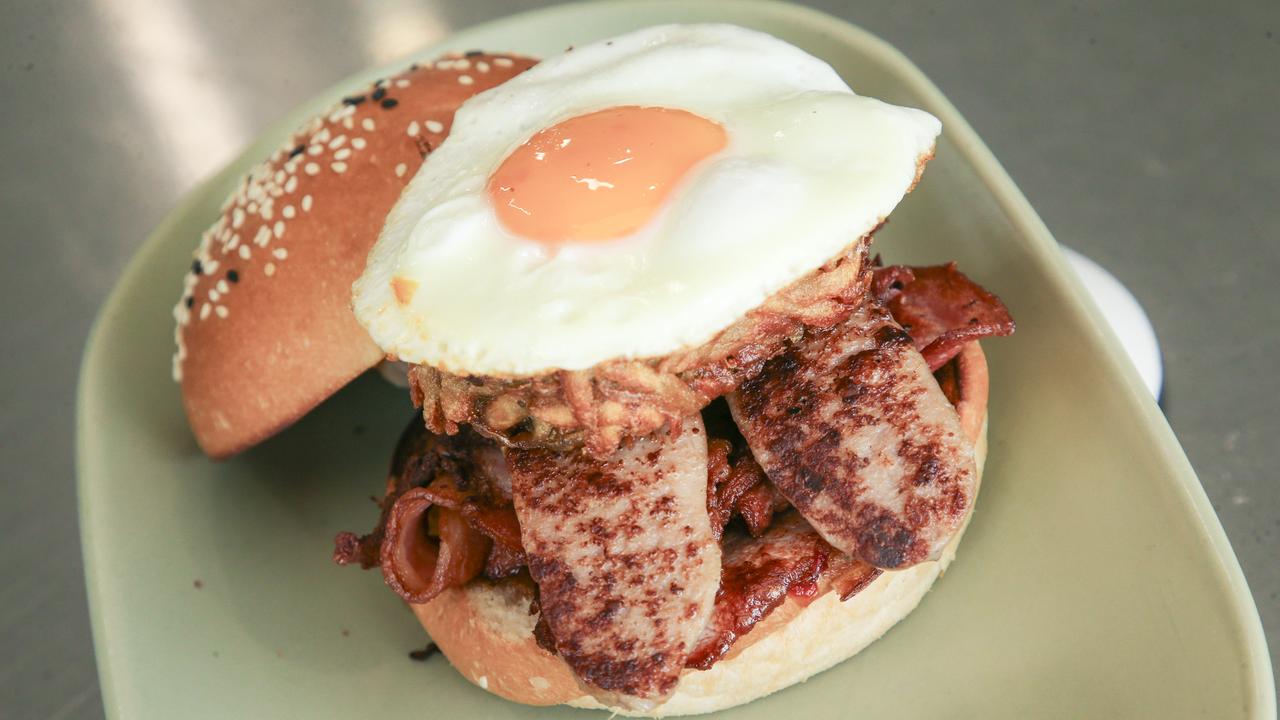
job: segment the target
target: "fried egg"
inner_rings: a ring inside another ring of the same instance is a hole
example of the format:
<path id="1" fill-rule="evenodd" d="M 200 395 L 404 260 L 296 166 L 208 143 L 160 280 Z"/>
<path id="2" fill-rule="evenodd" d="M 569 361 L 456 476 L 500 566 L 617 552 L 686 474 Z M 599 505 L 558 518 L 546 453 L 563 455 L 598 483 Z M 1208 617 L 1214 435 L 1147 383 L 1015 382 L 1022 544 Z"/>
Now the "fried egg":
<path id="1" fill-rule="evenodd" d="M 828 64 L 770 35 L 729 25 L 658 26 L 571 50 L 469 100 L 457 112 L 449 137 L 429 155 L 390 215 L 353 294 L 356 314 L 382 349 L 401 360 L 460 374 L 523 377 L 557 369 L 580 370 L 611 360 L 658 357 L 703 344 L 791 282 L 818 268 L 877 226 L 911 187 L 941 128 L 930 114 L 856 95 Z"/>

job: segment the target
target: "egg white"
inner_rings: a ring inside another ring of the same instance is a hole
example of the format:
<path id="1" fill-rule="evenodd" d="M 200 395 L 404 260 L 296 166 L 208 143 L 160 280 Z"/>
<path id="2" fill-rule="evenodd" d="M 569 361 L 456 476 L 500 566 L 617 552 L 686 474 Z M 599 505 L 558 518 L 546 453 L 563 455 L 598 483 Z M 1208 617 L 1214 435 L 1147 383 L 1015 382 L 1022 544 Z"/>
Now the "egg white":
<path id="1" fill-rule="evenodd" d="M 776 292 L 835 256 L 883 220 L 909 189 L 922 156 L 930 152 L 941 126 L 930 114 L 855 95 L 828 64 L 766 34 L 726 25 L 675 25 L 650 28 L 569 51 L 469 100 L 457 112 L 450 135 L 427 159 L 394 208 L 354 290 L 355 313 L 381 348 L 398 359 L 461 374 L 524 376 L 556 369 L 585 369 L 610 359 L 657 357 L 704 343 Z M 508 154 L 538 131 L 575 116 L 621 104 L 679 108 L 723 124 L 729 139 L 725 149 L 698 165 L 675 187 L 660 214 L 634 234 L 613 241 L 564 245 L 555 250 L 508 233 L 499 223 L 486 195 L 486 180 Z M 395 296 L 393 277 L 417 283 L 410 301 L 402 305 Z"/>

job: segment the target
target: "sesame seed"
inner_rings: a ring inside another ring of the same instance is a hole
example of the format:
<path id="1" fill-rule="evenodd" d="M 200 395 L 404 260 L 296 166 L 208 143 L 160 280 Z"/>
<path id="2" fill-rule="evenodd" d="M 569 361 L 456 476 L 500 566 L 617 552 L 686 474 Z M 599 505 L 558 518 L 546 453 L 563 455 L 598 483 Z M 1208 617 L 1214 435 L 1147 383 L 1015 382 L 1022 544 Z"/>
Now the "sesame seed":
<path id="1" fill-rule="evenodd" d="M 219 279 L 216 285 L 216 288 L 219 293 L 224 294 L 228 293 L 230 289 L 229 285 L 225 279 Z"/>
<path id="2" fill-rule="evenodd" d="M 380 103 L 381 107 L 385 109 L 392 109 L 398 105 L 398 100 L 391 98 L 385 98 Z"/>
<path id="3" fill-rule="evenodd" d="M 490 68 L 489 63 L 482 61 L 478 61 L 476 64 L 476 70 L 481 73 L 485 73 L 489 72 Z"/>
<path id="4" fill-rule="evenodd" d="M 498 57 L 493 60 L 493 65 L 500 67 L 512 67 L 514 63 L 512 59 L 503 57 Z"/>
<path id="5" fill-rule="evenodd" d="M 397 79 L 394 85 L 398 88 L 405 88 L 409 87 L 410 83 L 407 79 Z"/>
<path id="6" fill-rule="evenodd" d="M 192 296 L 187 296 L 184 301 L 185 307 L 188 308 L 192 308 L 196 299 Z"/>
<path id="7" fill-rule="evenodd" d="M 249 245 L 240 245 L 238 251 L 238 253 L 241 258 L 245 260 L 249 260 L 251 256 L 251 251 Z"/>
<path id="8" fill-rule="evenodd" d="M 229 316 L 229 311 L 225 306 L 221 305 L 217 305 L 215 308 L 215 313 L 219 318 L 224 319 Z"/>
<path id="9" fill-rule="evenodd" d="M 351 148 L 340 148 L 334 155 L 335 160 L 344 160 L 348 158 L 352 153 Z"/>
<path id="10" fill-rule="evenodd" d="M 191 272 L 196 275 L 202 275 L 202 265 L 201 260 L 197 259 L 193 261 L 191 268 Z"/>
<path id="11" fill-rule="evenodd" d="M 365 95 L 357 95 L 357 96 L 344 97 L 342 101 L 344 105 L 353 106 L 357 105 L 365 101 Z"/>
<path id="12" fill-rule="evenodd" d="M 210 302 L 216 303 L 221 297 L 221 293 L 215 288 L 211 288 L 208 292 L 208 298 Z"/>
<path id="13" fill-rule="evenodd" d="M 280 260 L 285 260 L 288 255 L 287 249 L 282 247 L 278 247 L 273 250 L 272 253 L 274 257 Z"/>
<path id="14" fill-rule="evenodd" d="M 226 276 L 229 281 L 233 283 L 237 283 L 239 279 L 239 273 L 234 269 L 228 269 Z"/>
<path id="15" fill-rule="evenodd" d="M 481 56 L 484 54 L 482 50 L 474 49 L 466 52 L 465 55 L 468 58 Z"/>
<path id="16" fill-rule="evenodd" d="M 335 172 L 340 174 L 345 172 L 347 168 L 347 164 L 344 162 L 335 162 L 331 164 L 331 169 Z"/>
<path id="17" fill-rule="evenodd" d="M 322 145 L 317 144 L 311 145 L 308 149 L 308 154 L 312 156 L 318 155 L 322 153 L 324 149 Z"/>
<path id="18" fill-rule="evenodd" d="M 265 220 L 271 220 L 273 217 L 273 206 L 269 201 L 261 206 L 260 216 Z"/>
<path id="19" fill-rule="evenodd" d="M 291 193 L 295 191 L 297 186 L 297 179 L 296 175 L 290 177 L 286 183 L 284 188 L 286 192 Z"/>
<path id="20" fill-rule="evenodd" d="M 275 274 L 276 268 L 274 263 L 269 262 L 264 265 L 263 271 L 266 276 L 270 277 Z"/>
<path id="21" fill-rule="evenodd" d="M 212 308 L 209 303 L 203 303 L 200 310 L 199 315 L 199 320 L 204 320 L 208 317 L 210 313 Z"/>
<path id="22" fill-rule="evenodd" d="M 257 245 L 265 247 L 270 242 L 271 236 L 271 230 L 265 225 L 259 227 L 253 241 Z"/>
<path id="23" fill-rule="evenodd" d="M 471 64 L 469 60 L 465 59 L 459 59 L 454 61 L 453 65 L 456 69 L 461 70 L 466 70 L 470 68 Z"/>
<path id="24" fill-rule="evenodd" d="M 443 132 L 444 127 L 442 123 L 434 120 L 429 120 L 424 123 L 427 130 L 432 133 L 438 134 Z"/>
<path id="25" fill-rule="evenodd" d="M 289 158 L 293 158 L 299 155 L 305 151 L 305 145 L 299 144 L 290 151 Z"/>
<path id="26" fill-rule="evenodd" d="M 235 249 L 241 242 L 241 237 L 237 232 L 231 236 L 224 249 L 224 252 L 228 252 Z"/>
<path id="27" fill-rule="evenodd" d="M 305 173 L 312 176 L 316 175 L 320 172 L 320 168 L 318 164 L 314 162 L 308 162 L 304 168 Z"/>
<path id="28" fill-rule="evenodd" d="M 364 149 L 366 145 L 366 141 L 362 137 L 357 137 L 352 139 L 351 144 L 354 149 L 359 150 Z"/>
<path id="29" fill-rule="evenodd" d="M 414 120 L 408 125 L 407 132 L 408 136 L 412 137 L 416 137 L 419 133 L 420 127 L 418 121 Z"/>
<path id="30" fill-rule="evenodd" d="M 311 139 L 311 143 L 326 143 L 331 137 L 331 131 L 327 128 L 322 128 L 319 132 L 315 133 Z"/>
<path id="31" fill-rule="evenodd" d="M 339 135 L 332 140 L 328 145 L 329 149 L 336 149 L 340 147 L 345 143 L 347 139 L 345 135 Z"/>
<path id="32" fill-rule="evenodd" d="M 397 177 L 403 177 L 407 170 L 407 165 L 404 163 L 399 163 L 395 168 L 395 173 Z"/>
<path id="33" fill-rule="evenodd" d="M 286 205 L 282 210 L 283 217 L 287 219 L 291 219 L 295 217 L 296 213 L 294 206 L 290 205 Z"/>
<path id="34" fill-rule="evenodd" d="M 204 261 L 203 266 L 206 273 L 212 274 L 216 272 L 218 268 L 219 264 L 216 260 L 209 259 L 209 260 Z"/>
<path id="35" fill-rule="evenodd" d="M 458 82 L 463 85 L 466 86 L 472 85 L 474 83 L 474 79 L 469 75 L 460 75 L 458 78 Z"/>
<path id="36" fill-rule="evenodd" d="M 286 174 L 283 169 L 276 171 L 273 179 L 275 184 L 282 184 L 286 178 Z"/>
<path id="37" fill-rule="evenodd" d="M 276 221 L 273 227 L 273 233 L 276 238 L 281 238 L 285 231 L 285 223 L 282 221 Z"/>
<path id="38" fill-rule="evenodd" d="M 375 121 L 371 118 L 365 118 L 361 120 L 361 125 L 364 130 L 371 132 L 375 130 Z"/>
<path id="39" fill-rule="evenodd" d="M 379 101 L 386 97 L 386 91 L 384 87 L 379 86 L 371 95 L 371 99 L 375 101 Z"/>
<path id="40" fill-rule="evenodd" d="M 312 206 L 313 201 L 312 196 L 308 194 L 303 197 L 301 201 L 301 206 L 303 211 L 309 212 Z"/>
<path id="41" fill-rule="evenodd" d="M 351 116 L 347 116 L 342 119 L 342 124 L 344 128 L 350 130 L 355 128 L 354 120 Z"/>

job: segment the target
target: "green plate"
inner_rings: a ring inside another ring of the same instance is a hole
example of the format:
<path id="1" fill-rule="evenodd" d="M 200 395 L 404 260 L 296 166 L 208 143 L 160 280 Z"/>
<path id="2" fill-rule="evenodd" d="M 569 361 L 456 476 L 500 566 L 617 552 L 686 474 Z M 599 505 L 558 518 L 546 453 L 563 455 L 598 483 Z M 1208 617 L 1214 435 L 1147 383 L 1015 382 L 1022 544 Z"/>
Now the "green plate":
<path id="1" fill-rule="evenodd" d="M 661 22 L 726 21 L 767 30 L 829 61 L 858 92 L 928 109 L 944 122 L 936 160 L 878 238 L 877 249 L 893 261 L 936 262 L 950 259 L 1004 297 L 1020 325 L 1016 337 L 987 343 L 992 374 L 990 452 L 981 500 L 957 562 L 916 612 L 859 656 L 805 683 L 725 714 L 736 718 L 1141 717 L 1271 718 L 1276 714 L 1273 681 L 1257 611 L 1221 527 L 1173 434 L 1062 259 L 1049 232 L 972 129 L 927 78 L 891 46 L 854 27 L 818 12 L 778 3 L 663 1 L 560 6 L 468 29 L 408 60 L 477 47 L 545 55 L 579 43 Z M 109 715 L 118 718 L 370 718 L 588 716 L 588 711 L 533 709 L 510 704 L 465 683 L 441 657 L 414 663 L 405 654 L 425 641 L 415 620 L 373 573 L 335 567 L 328 559 L 335 531 L 370 527 L 394 440 L 411 411 L 405 393 L 366 375 L 283 435 L 230 462 L 215 464 L 201 456 L 185 424 L 177 388 L 169 379 L 174 303 L 195 242 L 241 174 L 310 114 L 391 67 L 350 79 L 283 120 L 233 164 L 190 195 L 159 227 L 133 261 L 98 319 L 83 364 L 78 411 L 78 467 L 84 554 L 103 697 Z"/>

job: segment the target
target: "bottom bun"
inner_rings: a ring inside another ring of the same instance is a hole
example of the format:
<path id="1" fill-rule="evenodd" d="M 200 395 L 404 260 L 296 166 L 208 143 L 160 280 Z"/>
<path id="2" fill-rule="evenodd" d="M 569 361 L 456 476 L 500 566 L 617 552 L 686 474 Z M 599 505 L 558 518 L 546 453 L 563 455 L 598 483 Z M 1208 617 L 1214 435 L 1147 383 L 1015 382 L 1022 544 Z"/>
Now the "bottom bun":
<path id="1" fill-rule="evenodd" d="M 467 586 L 446 591 L 427 604 L 410 607 L 452 665 L 474 685 L 512 701 L 532 705 L 566 704 L 583 708 L 605 709 L 621 715 L 657 717 L 706 713 L 746 703 L 802 681 L 860 652 L 913 610 L 954 557 L 968 518 L 937 560 L 883 574 L 849 600 L 841 602 L 837 592 L 829 592 L 804 607 L 791 597 L 738 641 L 731 651 L 707 671 L 685 670 L 675 694 L 652 712 L 641 712 L 605 705 L 584 691 L 565 662 L 538 646 L 532 635 L 537 616 L 531 614 L 529 590 L 515 583 L 473 582 Z M 970 343 L 958 358 L 958 410 L 963 428 L 975 445 L 977 472 L 980 480 L 986 454 L 987 364 L 977 342 Z"/>

